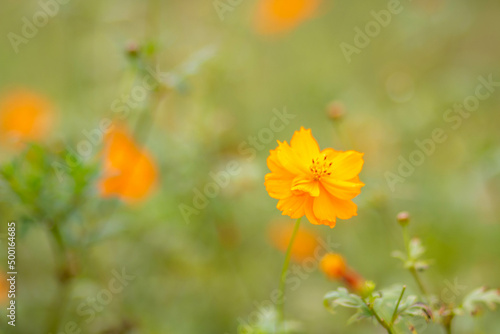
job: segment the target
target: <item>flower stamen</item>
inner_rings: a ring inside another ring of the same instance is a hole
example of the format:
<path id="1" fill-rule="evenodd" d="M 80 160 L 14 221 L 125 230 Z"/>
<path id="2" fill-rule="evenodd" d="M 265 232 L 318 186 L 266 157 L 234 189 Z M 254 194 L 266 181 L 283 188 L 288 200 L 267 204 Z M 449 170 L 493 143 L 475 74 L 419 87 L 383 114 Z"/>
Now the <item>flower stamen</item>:
<path id="1" fill-rule="evenodd" d="M 313 174 L 313 178 L 315 181 L 319 181 L 323 176 L 327 175 L 327 176 L 331 175 L 331 173 L 330 169 L 332 165 L 332 162 L 328 162 L 326 157 L 328 156 L 324 155 L 322 160 L 321 157 L 317 157 L 316 159 L 312 159 L 312 165 L 310 166 L 310 170 Z"/>

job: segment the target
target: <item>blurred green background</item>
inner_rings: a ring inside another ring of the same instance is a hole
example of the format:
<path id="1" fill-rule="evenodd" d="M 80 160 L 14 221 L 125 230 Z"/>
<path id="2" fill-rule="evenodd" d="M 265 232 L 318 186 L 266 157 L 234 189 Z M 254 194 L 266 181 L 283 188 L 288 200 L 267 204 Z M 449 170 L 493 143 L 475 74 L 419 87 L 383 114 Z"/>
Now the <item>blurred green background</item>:
<path id="1" fill-rule="evenodd" d="M 7 326 L 4 306 L 0 330 L 5 333 L 47 333 L 47 322 L 59 297 L 52 237 L 43 220 L 72 203 L 69 199 L 77 181 L 58 182 L 52 167 L 42 162 L 85 139 L 83 132 L 96 128 L 102 119 L 113 116 L 112 102 L 129 92 L 142 76 L 134 51 L 137 44 L 149 67 L 158 69 L 170 84 L 155 104 L 144 101 L 124 120 L 151 154 L 159 170 L 159 185 L 149 198 L 132 206 L 97 196 L 96 179 L 99 174 L 99 145 L 93 148 L 92 156 L 73 172 L 85 183 L 85 200 L 78 203 L 59 225 L 78 259 L 78 273 L 73 281 L 59 332 L 65 333 L 64 324 L 73 320 L 84 333 L 237 333 L 239 318 L 246 319 L 277 285 L 284 255 L 268 242 L 268 224 L 282 215 L 263 186 L 268 150 L 276 148 L 275 140 L 288 140 L 300 126 L 311 128 L 321 148 L 354 149 L 365 153 L 365 165 L 360 177 L 366 185 L 357 200 L 358 216 L 331 228 L 311 225 L 313 232 L 337 242 L 349 265 L 381 287 L 405 282 L 413 293 L 418 293 L 410 276 L 389 253 L 404 246 L 395 217 L 403 209 L 412 213 L 411 233 L 422 238 L 434 263 L 423 277 L 429 289 L 438 295 L 454 280 L 467 287 L 463 294 L 479 286 L 499 287 L 500 272 L 499 224 L 500 172 L 500 91 L 495 91 L 455 129 L 443 118 L 447 110 L 475 93 L 479 75 L 500 81 L 500 2 L 492 0 L 472 1 L 421 0 L 401 1 L 403 10 L 348 63 L 341 50 L 340 43 L 354 44 L 355 29 L 374 19 L 369 12 L 387 9 L 387 1 L 324 1 L 313 18 L 278 36 L 264 36 L 255 32 L 252 23 L 257 1 L 244 0 L 220 19 L 212 1 L 70 1 L 15 53 L 7 36 L 10 31 L 20 35 L 24 17 L 31 18 L 41 7 L 37 1 L 2 0 L 0 63 L 0 87 L 2 95 L 13 87 L 25 87 L 45 95 L 57 108 L 57 121 L 39 148 L 41 159 L 3 145 L 0 161 L 4 166 L 13 162 L 17 174 L 45 180 L 40 191 L 26 187 L 46 213 L 37 217 L 27 203 L 19 200 L 3 179 L 0 185 L 0 212 L 2 231 L 2 249 L 6 249 L 6 222 L 18 221 L 17 261 L 18 265 L 17 327 Z M 368 323 L 345 326 L 350 313 L 341 311 L 333 317 L 321 305 L 324 294 L 338 286 L 317 270 L 286 296 L 286 316 L 301 322 L 305 333 L 384 333 Z M 237 160 L 242 168 L 225 189 L 187 222 L 180 213 L 179 204 L 192 205 L 193 189 L 201 189 L 211 180 L 209 173 L 224 170 L 227 162 Z M 387 172 L 397 173 L 400 155 L 407 159 L 417 147 L 414 141 L 428 139 L 435 128 L 443 128 L 448 138 L 392 192 L 387 182 Z M 122 268 L 135 278 L 89 321 L 76 310 L 83 300 L 97 295 Z M 238 147 L 268 126 L 276 108 L 296 116 L 268 143 L 263 143 L 253 160 Z M 462 318 L 455 322 L 456 333 L 500 333 L 498 313 L 487 313 L 478 319 Z M 343 105 L 344 116 L 333 121 L 327 113 L 332 100 Z M 0 253 L 0 268 L 6 272 L 6 250 Z M 441 329 L 429 326 L 424 333 L 441 333 Z"/>

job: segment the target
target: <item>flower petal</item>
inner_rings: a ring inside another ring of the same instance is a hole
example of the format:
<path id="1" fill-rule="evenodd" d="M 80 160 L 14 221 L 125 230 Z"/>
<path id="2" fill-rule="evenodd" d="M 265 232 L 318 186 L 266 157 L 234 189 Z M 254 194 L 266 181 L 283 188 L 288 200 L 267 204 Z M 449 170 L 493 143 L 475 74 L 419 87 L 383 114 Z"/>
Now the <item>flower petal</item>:
<path id="1" fill-rule="evenodd" d="M 292 196 L 292 184 L 294 176 L 290 174 L 286 174 L 282 172 L 277 172 L 275 173 L 270 173 L 266 174 L 265 178 L 265 182 L 264 182 L 266 189 L 271 197 L 277 199 L 281 199 L 286 198 Z"/>
<path id="2" fill-rule="evenodd" d="M 129 158 L 131 162 L 128 167 L 124 167 L 116 169 L 107 169 L 106 173 L 107 175 L 100 180 L 99 185 L 100 195 L 103 197 L 109 197 L 118 196 L 123 200 L 129 202 L 134 202 L 144 198 L 149 194 L 156 185 L 158 181 L 158 172 L 154 163 L 150 156 L 145 152 L 141 152 L 135 156 Z"/>
<path id="3" fill-rule="evenodd" d="M 321 220 L 325 220 L 337 217 L 341 219 L 347 219 L 357 215 L 357 207 L 355 203 L 351 200 L 345 200 L 339 199 L 333 196 L 323 187 L 321 187 L 320 195 L 314 199 L 313 210 L 316 217 Z"/>
<path id="4" fill-rule="evenodd" d="M 302 176 L 299 176 L 293 179 L 291 190 L 294 191 L 299 191 L 308 193 L 311 196 L 315 197 L 319 196 L 320 191 L 319 186 L 319 182 L 314 180 L 309 179 Z"/>
<path id="5" fill-rule="evenodd" d="M 355 197 L 360 194 L 361 188 L 365 185 L 361 182 L 359 182 L 359 178 L 346 181 L 336 179 L 331 176 L 326 176 L 321 179 L 321 183 L 324 188 L 332 195 L 340 199 L 347 200 L 351 199 Z"/>
<path id="6" fill-rule="evenodd" d="M 295 150 L 290 147 L 286 141 L 282 143 L 278 141 L 279 145 L 277 149 L 277 156 L 279 161 L 284 168 L 290 172 L 296 175 L 302 174 L 306 175 L 310 173 L 308 169 L 308 165 L 306 161 L 302 160 Z"/>
<path id="7" fill-rule="evenodd" d="M 295 132 L 291 140 L 291 147 L 297 154 L 300 159 L 310 165 L 311 160 L 317 157 L 320 153 L 319 146 L 317 142 L 311 133 L 310 129 L 305 130 L 302 126 L 299 131 L 295 131 Z"/>
<path id="8" fill-rule="evenodd" d="M 344 151 L 339 151 L 332 148 L 327 148 L 321 151 L 321 153 L 322 155 L 327 156 L 330 161 L 339 155 L 340 155 L 344 153 Z"/>
<path id="9" fill-rule="evenodd" d="M 273 149 L 275 150 L 270 150 L 270 154 L 268 158 L 267 159 L 267 164 L 269 169 L 273 172 L 278 172 L 284 170 L 284 169 L 280 162 L 279 161 L 277 154 L 278 149 Z"/>
<path id="10" fill-rule="evenodd" d="M 254 24 L 257 31 L 261 34 L 268 35 L 272 35 L 286 32 L 292 29 L 308 18 L 312 17 L 317 10 L 320 2 L 319 0 L 261 0 L 258 4 L 254 20 Z"/>
<path id="11" fill-rule="evenodd" d="M 335 227 L 336 223 L 336 219 L 334 216 L 329 219 L 325 220 L 322 220 L 317 217 L 314 212 L 313 208 L 314 202 L 314 198 L 310 197 L 308 201 L 305 206 L 305 213 L 307 218 L 311 224 L 320 225 L 327 225 L 331 227 L 331 228 Z"/>
<path id="12" fill-rule="evenodd" d="M 270 151 L 270 155 L 267 160 L 267 164 L 272 173 L 266 174 L 264 183 L 267 191 L 272 198 L 280 199 L 290 197 L 292 194 L 291 187 L 292 189 L 292 182 L 295 177 L 295 175 L 291 173 L 282 166 L 277 156 L 277 149 Z"/>
<path id="13" fill-rule="evenodd" d="M 331 159 L 332 165 L 331 177 L 336 179 L 343 180 L 348 180 L 353 178 L 357 176 L 360 172 L 364 163 L 363 158 L 364 154 L 356 151 L 349 151 L 341 152 L 341 154 L 336 153 L 332 160 Z"/>
<path id="14" fill-rule="evenodd" d="M 282 211 L 282 215 L 287 215 L 295 219 L 302 217 L 305 213 L 305 206 L 307 202 L 310 197 L 308 194 L 303 194 L 301 195 L 293 195 L 289 197 L 284 199 L 280 199 L 276 207 L 281 211 Z"/>
<path id="15" fill-rule="evenodd" d="M 158 182 L 158 170 L 154 161 L 148 152 L 137 145 L 132 137 L 125 128 L 116 124 L 114 130 L 105 137 L 105 148 L 103 154 L 104 163 L 102 176 L 98 182 L 100 196 L 105 197 L 118 197 L 127 202 L 134 202 L 145 198 L 156 186 Z"/>

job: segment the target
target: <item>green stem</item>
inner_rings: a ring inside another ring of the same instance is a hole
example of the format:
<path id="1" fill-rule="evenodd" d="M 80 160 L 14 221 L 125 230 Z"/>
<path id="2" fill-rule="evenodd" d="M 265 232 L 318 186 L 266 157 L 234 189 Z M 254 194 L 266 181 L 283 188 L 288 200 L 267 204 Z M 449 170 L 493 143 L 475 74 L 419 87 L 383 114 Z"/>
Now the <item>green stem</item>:
<path id="1" fill-rule="evenodd" d="M 57 333 L 59 329 L 69 295 L 69 285 L 70 279 L 66 276 L 69 269 L 69 265 L 68 254 L 64 239 L 57 222 L 53 222 L 52 228 L 50 230 L 57 245 L 57 249 L 55 249 L 56 256 L 56 263 L 60 261 L 57 258 L 60 256 L 60 251 L 62 254 L 62 265 L 58 269 L 58 280 L 60 284 L 59 289 L 53 303 L 52 311 L 48 323 L 48 333 Z"/>
<path id="2" fill-rule="evenodd" d="M 395 308 L 393 314 L 390 324 L 392 326 L 394 323 L 396 319 L 398 314 L 397 312 L 401 301 L 403 296 L 406 289 L 406 285 L 403 285 L 403 287 L 400 296 L 398 300 Z"/>
<path id="3" fill-rule="evenodd" d="M 409 237 L 407 225 L 405 225 L 402 227 L 404 242 L 405 248 L 409 259 L 410 256 L 410 239 Z"/>
<path id="4" fill-rule="evenodd" d="M 444 324 L 444 328 L 445 328 L 447 334 L 452 334 L 452 321 L 454 317 L 454 316 L 452 313 L 446 320 Z"/>
<path id="5" fill-rule="evenodd" d="M 428 295 L 426 289 L 423 284 L 418 273 L 415 268 L 416 267 L 410 267 L 409 270 L 417 284 L 425 300 L 426 299 Z"/>
<path id="6" fill-rule="evenodd" d="M 372 312 L 376 319 L 379 323 L 383 327 L 387 330 L 388 334 L 396 334 L 392 327 L 392 324 L 388 324 L 384 319 L 379 316 L 375 309 L 374 309 L 372 304 L 366 303 L 366 304 Z"/>
<path id="7" fill-rule="evenodd" d="M 52 225 L 53 223 L 51 230 L 53 236 L 60 250 L 65 251 L 65 247 L 64 240 L 57 222 L 51 222 Z"/>
<path id="8" fill-rule="evenodd" d="M 51 315 L 49 321 L 48 329 L 47 333 L 59 333 L 59 328 L 61 324 L 61 321 L 64 315 L 65 310 L 67 301 L 68 301 L 70 292 L 70 288 L 68 282 L 70 281 L 64 281 L 66 282 L 61 282 L 61 286 L 60 286 L 55 299 L 53 303 Z"/>
<path id="9" fill-rule="evenodd" d="M 279 328 L 281 333 L 285 333 L 284 322 L 284 308 L 285 286 L 286 276 L 291 256 L 291 252 L 297 233 L 299 229 L 301 218 L 298 218 L 295 224 L 293 232 L 286 252 L 285 259 L 282 270 L 280 278 L 279 291 L 278 299 L 276 305 L 277 315 L 277 319 L 276 330 Z"/>
<path id="10" fill-rule="evenodd" d="M 411 256 L 410 249 L 410 239 L 408 233 L 407 224 L 402 227 L 403 232 L 404 242 L 407 253 L 407 257 L 409 261 L 411 261 L 412 265 L 408 268 L 410 272 L 417 284 L 420 290 L 423 297 L 424 301 L 428 302 L 428 294 L 426 289 L 414 265 L 414 260 Z"/>

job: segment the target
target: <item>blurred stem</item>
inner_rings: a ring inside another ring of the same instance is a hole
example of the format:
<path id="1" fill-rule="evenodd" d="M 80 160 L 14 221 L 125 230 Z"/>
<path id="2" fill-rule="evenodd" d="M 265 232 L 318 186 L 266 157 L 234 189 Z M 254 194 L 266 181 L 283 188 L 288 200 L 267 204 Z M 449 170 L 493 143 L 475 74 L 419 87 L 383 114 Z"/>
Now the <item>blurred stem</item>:
<path id="1" fill-rule="evenodd" d="M 65 306 L 66 308 L 66 303 L 69 297 L 70 290 L 69 289 L 68 280 L 65 282 L 60 282 L 63 284 L 59 288 L 59 290 L 54 301 L 50 318 L 49 317 L 48 333 L 59 333 L 59 328 L 64 314 Z"/>
<path id="2" fill-rule="evenodd" d="M 446 318 L 444 323 L 443 325 L 445 329 L 447 334 L 452 334 L 452 321 L 454 317 L 454 314 L 452 314 Z"/>
<path id="3" fill-rule="evenodd" d="M 52 222 L 53 225 L 51 229 L 52 234 L 60 250 L 65 251 L 66 246 L 65 248 L 64 240 L 59 227 L 57 223 L 56 222 Z"/>
<path id="4" fill-rule="evenodd" d="M 334 131 L 341 146 L 345 149 L 348 147 L 354 147 L 351 139 L 348 135 L 347 136 L 343 130 L 342 125 L 340 124 L 343 120 L 332 120 Z"/>
<path id="5" fill-rule="evenodd" d="M 408 228 L 407 225 L 404 225 L 402 228 L 404 241 L 405 247 L 408 257 L 409 259 L 410 257 L 410 240 L 408 232 Z"/>
<path id="6" fill-rule="evenodd" d="M 374 316 L 379 323 L 381 325 L 387 330 L 388 334 L 395 334 L 395 332 L 392 327 L 392 324 L 388 324 L 384 319 L 380 317 L 376 311 L 373 306 L 373 303 L 366 303 L 366 304 L 371 311 Z"/>
<path id="7" fill-rule="evenodd" d="M 65 241 L 59 225 L 59 222 L 67 220 L 70 215 L 80 205 L 82 194 L 82 190 L 76 190 L 71 201 L 66 208 L 52 218 L 47 220 L 48 226 L 57 246 L 54 249 L 54 255 L 58 271 L 57 276 L 59 284 L 59 289 L 54 300 L 49 319 L 48 328 L 48 333 L 57 333 L 65 310 L 66 304 L 70 294 L 70 289 L 69 284 L 72 278 L 75 274 L 73 270 L 73 259 Z M 42 211 L 37 205 L 36 209 L 41 212 Z"/>
<path id="8" fill-rule="evenodd" d="M 417 284 L 425 300 L 426 300 L 428 295 L 426 290 L 415 267 L 410 267 L 409 270 Z"/>
<path id="9" fill-rule="evenodd" d="M 409 237 L 407 225 L 403 225 L 405 226 L 402 226 L 404 242 L 407 254 L 408 261 L 410 262 L 410 267 L 409 265 L 408 269 L 416 282 L 421 292 L 424 301 L 428 302 L 428 296 L 427 291 L 415 267 L 414 260 L 411 255 L 410 247 L 410 243 L 411 241 Z"/>
<path id="10" fill-rule="evenodd" d="M 57 265 L 58 269 L 58 279 L 59 285 L 57 294 L 54 299 L 53 306 L 51 309 L 48 325 L 48 333 L 56 333 L 58 332 L 65 308 L 65 305 L 69 295 L 69 284 L 71 276 L 70 274 L 70 259 L 64 239 L 59 227 L 56 221 L 52 221 L 52 227 L 50 230 L 57 246 L 55 253 L 56 262 L 62 262 L 62 265 Z M 62 260 L 59 259 L 62 252 Z"/>
<path id="11" fill-rule="evenodd" d="M 154 39 L 155 43 L 158 39 L 159 30 L 160 24 L 161 4 L 161 0 L 149 0 L 148 7 L 147 19 L 147 23 L 148 37 L 146 38 Z"/>
<path id="12" fill-rule="evenodd" d="M 298 231 L 300 226 L 301 218 L 298 218 L 295 224 L 289 244 L 286 252 L 285 259 L 282 270 L 280 278 L 279 292 L 278 299 L 276 304 L 277 312 L 277 319 L 276 330 L 277 332 L 279 327 L 279 333 L 285 333 L 284 322 L 284 308 L 285 286 L 286 276 L 288 269 L 291 256 L 291 251 Z"/>
<path id="13" fill-rule="evenodd" d="M 406 285 L 403 285 L 403 287 L 401 293 L 394 310 L 392 318 L 390 324 L 392 326 L 397 318 L 398 312 L 397 312 L 401 301 L 403 296 L 406 289 Z"/>

